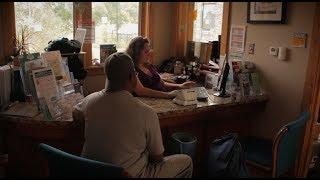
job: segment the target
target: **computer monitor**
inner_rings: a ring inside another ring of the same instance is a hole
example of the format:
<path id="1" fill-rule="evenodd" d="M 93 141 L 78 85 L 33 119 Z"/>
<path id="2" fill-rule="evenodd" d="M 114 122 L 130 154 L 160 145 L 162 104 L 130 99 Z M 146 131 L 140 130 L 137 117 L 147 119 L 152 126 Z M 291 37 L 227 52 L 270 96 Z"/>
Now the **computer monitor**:
<path id="1" fill-rule="evenodd" d="M 213 44 L 212 45 L 211 58 L 210 56 L 211 60 L 212 60 L 216 63 L 220 63 L 217 61 L 219 61 L 220 55 L 220 51 L 221 39 L 221 35 L 218 35 L 218 41 L 212 41 L 208 42 Z"/>
<path id="2" fill-rule="evenodd" d="M 201 42 L 192 41 L 188 41 L 187 44 L 187 58 L 190 60 L 194 60 L 199 61 L 201 52 Z"/>
<path id="3" fill-rule="evenodd" d="M 216 96 L 226 98 L 231 96 L 226 92 L 226 85 L 228 78 L 230 67 L 229 63 L 228 62 L 227 57 L 226 57 L 223 62 L 223 65 L 221 71 L 220 71 L 221 73 L 219 77 L 218 84 L 217 88 L 219 92 L 215 93 L 214 95 Z"/>
<path id="4" fill-rule="evenodd" d="M 217 59 L 218 60 L 220 56 L 220 46 L 219 41 L 212 41 L 209 43 L 212 43 L 212 46 L 211 59 L 212 60 L 217 63 L 218 63 Z"/>
<path id="5" fill-rule="evenodd" d="M 192 59 L 194 58 L 194 54 L 195 42 L 193 41 L 188 41 L 187 44 L 187 58 Z"/>

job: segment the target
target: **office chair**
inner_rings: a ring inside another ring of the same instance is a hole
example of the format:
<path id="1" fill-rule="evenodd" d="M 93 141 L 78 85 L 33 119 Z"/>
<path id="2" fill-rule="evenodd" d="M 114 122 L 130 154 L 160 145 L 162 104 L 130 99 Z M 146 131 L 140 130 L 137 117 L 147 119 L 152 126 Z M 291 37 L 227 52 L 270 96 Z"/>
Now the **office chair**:
<path id="1" fill-rule="evenodd" d="M 49 174 L 50 177 L 107 177 L 130 177 L 124 169 L 120 167 L 110 164 L 88 159 L 70 154 L 55 148 L 43 143 L 42 142 L 39 146 L 40 151 L 43 152 L 47 160 L 48 160 Z"/>
<path id="2" fill-rule="evenodd" d="M 309 112 L 303 112 L 298 119 L 294 121 L 289 123 L 281 128 L 276 135 L 273 140 L 269 140 L 252 137 L 247 137 L 242 140 L 242 144 L 244 148 L 246 160 L 248 164 L 259 168 L 272 173 L 272 177 L 278 177 L 287 173 L 290 169 L 294 167 L 296 159 L 300 150 L 302 140 L 306 123 L 310 116 Z"/>

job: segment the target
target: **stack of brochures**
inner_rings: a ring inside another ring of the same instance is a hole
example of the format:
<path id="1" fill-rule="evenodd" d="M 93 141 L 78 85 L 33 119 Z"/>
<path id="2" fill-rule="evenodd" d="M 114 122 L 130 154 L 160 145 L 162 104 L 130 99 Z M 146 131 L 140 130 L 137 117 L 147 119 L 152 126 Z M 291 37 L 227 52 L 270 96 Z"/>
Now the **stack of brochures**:
<path id="1" fill-rule="evenodd" d="M 75 93 L 74 87 L 73 85 L 76 81 L 73 76 L 72 72 L 70 72 L 68 67 L 66 58 L 61 57 L 60 51 L 51 51 L 40 54 L 36 53 L 28 54 L 19 56 L 21 70 L 20 70 L 24 88 L 25 94 L 30 96 L 34 99 L 37 104 L 38 108 L 44 115 L 46 119 L 50 120 L 54 120 L 58 119 L 71 108 L 64 108 L 70 106 L 66 105 L 61 105 L 61 102 L 69 104 L 75 101 L 61 101 L 61 99 L 65 99 L 66 95 L 73 97 L 73 95 L 69 95 Z M 58 102 L 60 102 L 60 106 L 59 107 Z M 76 96 L 79 97 L 84 97 L 82 96 Z"/>
<path id="2" fill-rule="evenodd" d="M 262 91 L 260 83 L 260 77 L 259 73 L 252 62 L 247 61 L 243 61 L 237 60 L 239 61 L 233 61 L 231 62 L 232 66 L 233 76 L 233 81 L 238 88 L 238 89 L 241 93 L 242 97 L 246 97 L 260 95 Z"/>
<path id="3" fill-rule="evenodd" d="M 0 66 L 0 105 L 1 111 L 5 109 L 10 103 L 11 86 L 11 82 L 12 68 L 8 65 L 4 65 L 6 66 Z"/>

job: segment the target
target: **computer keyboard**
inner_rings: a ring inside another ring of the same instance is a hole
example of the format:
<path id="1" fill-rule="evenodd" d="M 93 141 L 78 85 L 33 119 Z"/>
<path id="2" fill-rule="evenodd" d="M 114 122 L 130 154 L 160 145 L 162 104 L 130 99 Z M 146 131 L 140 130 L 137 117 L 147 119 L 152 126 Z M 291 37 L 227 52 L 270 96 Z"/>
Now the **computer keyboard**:
<path id="1" fill-rule="evenodd" d="M 200 100 L 207 100 L 208 96 L 208 93 L 206 89 L 204 88 L 206 87 L 195 87 L 190 89 L 194 89 L 197 93 L 197 99 Z"/>

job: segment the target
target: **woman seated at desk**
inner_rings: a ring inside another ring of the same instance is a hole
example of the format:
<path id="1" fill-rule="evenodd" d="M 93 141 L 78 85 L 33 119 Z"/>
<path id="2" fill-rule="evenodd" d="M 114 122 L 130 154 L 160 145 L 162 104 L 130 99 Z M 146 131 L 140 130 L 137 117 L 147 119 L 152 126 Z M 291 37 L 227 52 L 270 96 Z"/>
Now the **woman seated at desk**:
<path id="1" fill-rule="evenodd" d="M 140 36 L 134 38 L 130 41 L 129 45 L 126 51 L 131 57 L 134 63 L 137 72 L 138 80 L 136 88 L 135 93 L 140 96 L 144 96 L 159 97 L 170 98 L 174 97 L 174 93 L 167 92 L 170 91 L 180 89 L 184 89 L 189 88 L 195 84 L 195 82 L 189 81 L 182 84 L 178 84 L 166 82 L 162 80 L 155 66 L 151 64 L 150 60 L 150 56 L 152 52 L 150 47 L 150 43 L 148 39 Z"/>

